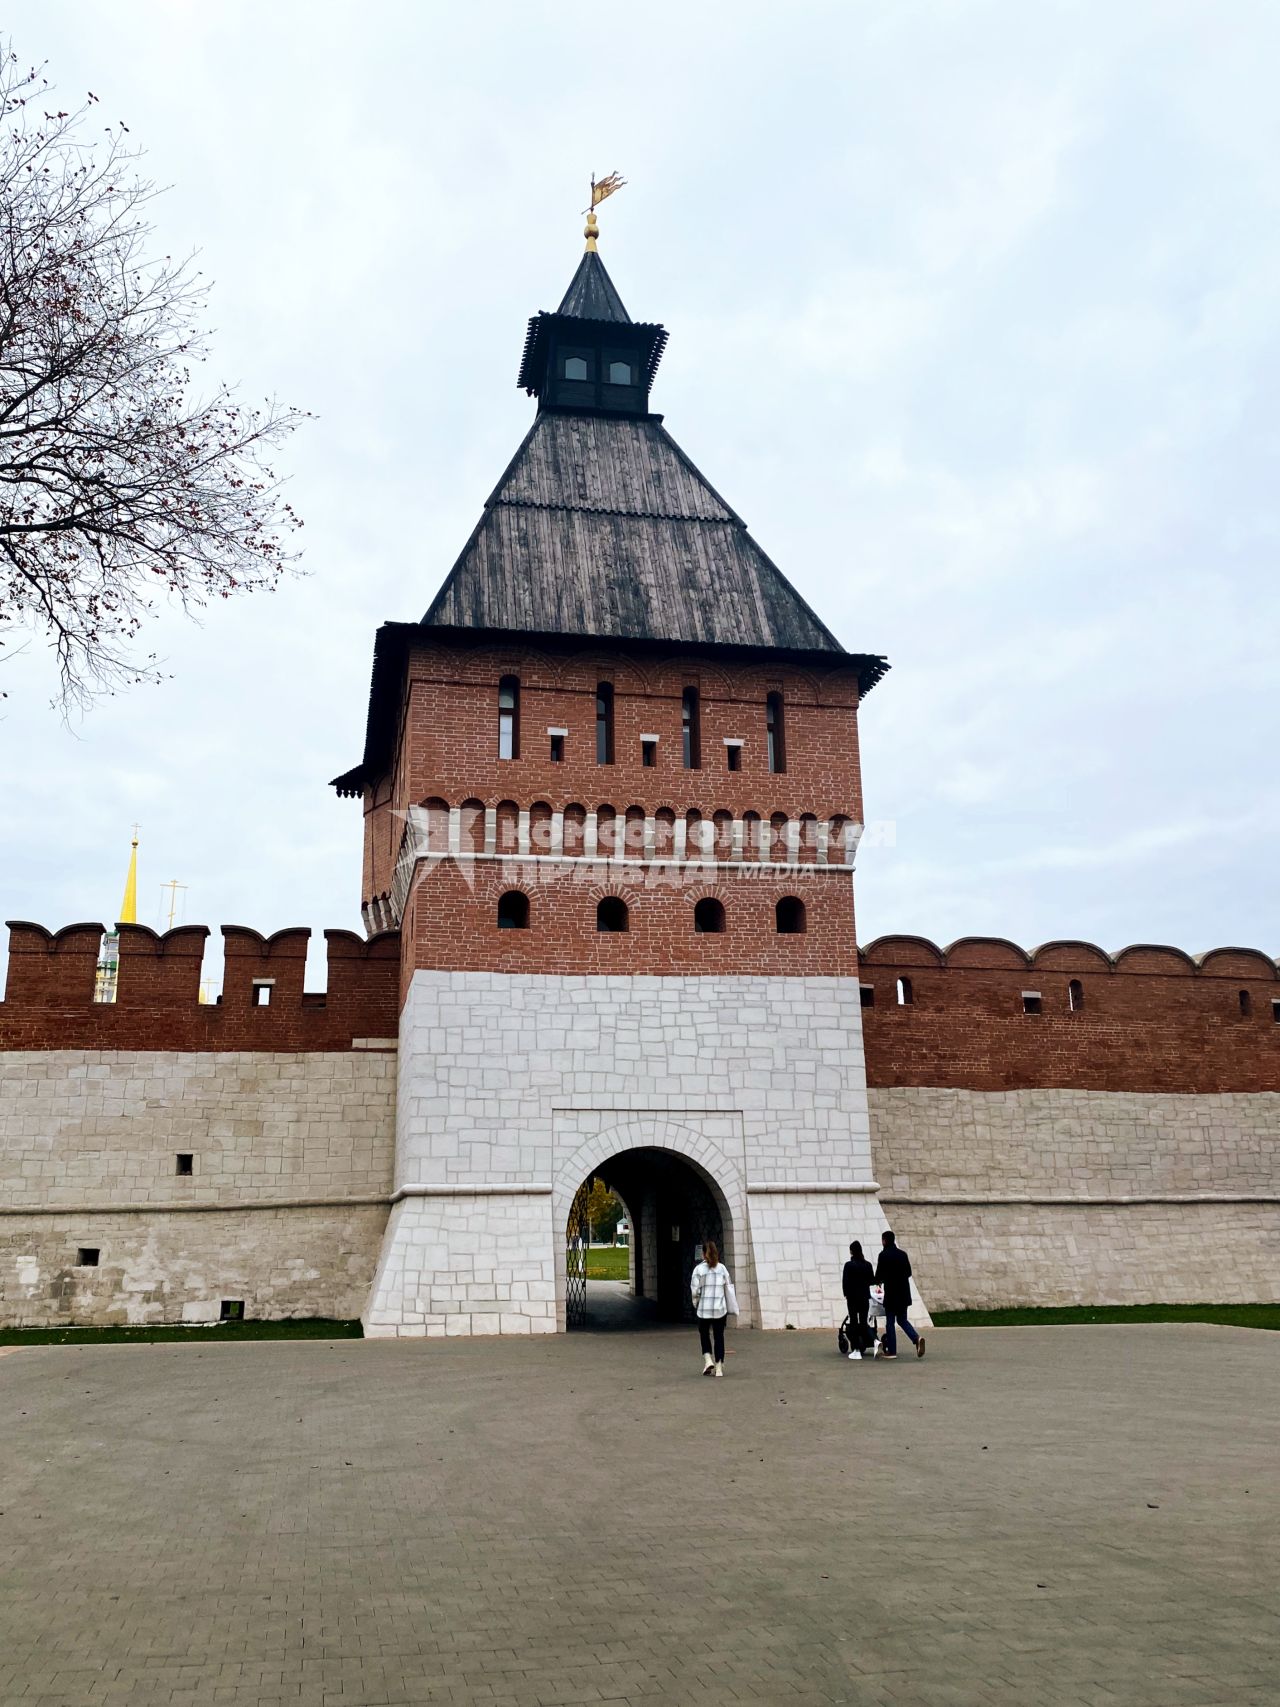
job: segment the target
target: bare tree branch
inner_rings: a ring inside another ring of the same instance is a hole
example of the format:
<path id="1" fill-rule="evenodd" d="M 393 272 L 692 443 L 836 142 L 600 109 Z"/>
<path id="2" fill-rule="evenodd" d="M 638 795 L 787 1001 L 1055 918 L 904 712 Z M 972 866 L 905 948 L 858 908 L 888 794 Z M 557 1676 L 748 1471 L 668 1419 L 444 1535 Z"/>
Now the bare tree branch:
<path id="1" fill-rule="evenodd" d="M 52 110 L 52 90 L 38 68 L 24 70 L 10 48 L 0 48 L 0 648 L 16 630 L 43 634 L 57 655 L 64 711 L 133 682 L 158 678 L 153 658 L 137 657 L 134 647 L 145 620 L 165 595 L 193 614 L 212 599 L 271 589 L 297 558 L 285 541 L 301 525 L 265 458 L 306 416 L 272 402 L 247 410 L 225 385 L 203 399 L 192 388 L 191 368 L 207 358 L 207 332 L 198 322 L 208 291 L 188 260 L 150 256 L 147 215 L 157 187 L 136 175 L 141 152 L 125 142 L 123 125 L 92 136 L 84 122 L 98 105 L 92 93 L 76 111 Z"/>

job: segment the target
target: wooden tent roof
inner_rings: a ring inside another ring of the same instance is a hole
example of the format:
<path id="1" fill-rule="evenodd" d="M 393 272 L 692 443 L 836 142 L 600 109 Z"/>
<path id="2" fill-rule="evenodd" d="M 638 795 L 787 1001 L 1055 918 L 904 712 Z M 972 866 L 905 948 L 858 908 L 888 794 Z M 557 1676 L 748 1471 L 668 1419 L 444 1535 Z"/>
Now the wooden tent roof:
<path id="1" fill-rule="evenodd" d="M 656 419 L 541 412 L 484 509 L 479 524 L 423 620 L 426 627 L 444 627 L 842 653 L 844 649 L 750 536 L 745 524 L 714 490 Z"/>
<path id="2" fill-rule="evenodd" d="M 752 538 L 748 529 L 663 428 L 660 416 L 543 406 L 485 507 L 479 522 L 420 624 L 388 623 L 378 630 L 363 760 L 332 783 L 342 794 L 357 794 L 384 775 L 391 759 L 408 656 L 415 641 L 462 645 L 519 633 L 555 649 L 586 639 L 611 640 L 643 652 L 686 646 L 760 659 L 780 656 L 813 665 L 852 668 L 864 695 L 887 672 L 887 662 L 880 656 L 848 653 Z M 568 319 L 589 326 L 626 326 L 644 361 L 646 394 L 667 338 L 662 326 L 633 324 L 597 253 L 586 253 L 555 316 L 543 313 L 530 320 L 519 384 L 537 392 L 549 329 Z"/>

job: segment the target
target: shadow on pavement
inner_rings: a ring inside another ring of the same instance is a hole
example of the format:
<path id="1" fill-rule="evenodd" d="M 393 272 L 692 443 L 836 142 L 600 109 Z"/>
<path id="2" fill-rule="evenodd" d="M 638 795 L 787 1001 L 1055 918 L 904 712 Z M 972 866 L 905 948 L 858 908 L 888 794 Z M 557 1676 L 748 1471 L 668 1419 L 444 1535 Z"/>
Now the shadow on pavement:
<path id="1" fill-rule="evenodd" d="M 670 1332 L 681 1332 L 682 1324 L 674 1324 L 660 1316 L 656 1302 L 631 1296 L 626 1281 L 586 1281 L 586 1319 L 579 1331 L 608 1333 L 622 1331 L 655 1330 Z"/>

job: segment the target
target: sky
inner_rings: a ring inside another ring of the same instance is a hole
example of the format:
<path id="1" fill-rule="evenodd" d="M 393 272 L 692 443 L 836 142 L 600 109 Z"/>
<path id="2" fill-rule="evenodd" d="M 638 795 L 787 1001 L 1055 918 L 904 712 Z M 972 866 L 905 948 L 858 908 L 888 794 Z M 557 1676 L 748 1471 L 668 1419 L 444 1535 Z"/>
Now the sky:
<path id="1" fill-rule="evenodd" d="M 845 645 L 892 661 L 860 716 L 868 836 L 856 876 L 859 941 L 889 932 L 1133 943 L 1280 948 L 1275 862 L 1280 827 L 1277 542 L 1280 255 L 1280 10 L 1268 1 L 843 0 L 842 4 L 471 4 L 19 0 L 6 16 L 20 58 L 47 61 L 64 106 L 90 88 L 146 149 L 148 174 L 171 187 L 154 209 L 157 252 L 195 251 L 212 286 L 213 374 L 314 413 L 274 460 L 304 521 L 302 573 L 272 595 L 229 601 L 196 625 L 163 610 L 145 636 L 168 678 L 108 700 L 68 726 L 49 705 L 54 673 L 39 639 L 5 665 L 0 730 L 1 916 L 59 925 L 116 917 L 133 821 L 141 827 L 139 920 L 189 923 L 360 928 L 360 809 L 325 786 L 360 757 L 374 629 L 422 615 L 529 423 L 533 404 L 514 385 L 528 315 L 556 305 L 578 261 L 588 177 L 619 169 L 629 185 L 601 208 L 601 255 L 634 318 L 664 322 L 672 338 L 652 397 L 669 429 Z"/>

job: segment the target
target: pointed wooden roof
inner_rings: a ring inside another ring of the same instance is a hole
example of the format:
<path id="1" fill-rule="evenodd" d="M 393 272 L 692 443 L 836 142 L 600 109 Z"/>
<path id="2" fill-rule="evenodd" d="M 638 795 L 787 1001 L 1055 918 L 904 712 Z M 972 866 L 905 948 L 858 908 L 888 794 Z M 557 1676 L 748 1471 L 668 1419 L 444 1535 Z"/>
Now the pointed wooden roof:
<path id="1" fill-rule="evenodd" d="M 548 361 L 556 335 L 570 331 L 589 343 L 607 338 L 611 343 L 621 342 L 637 350 L 645 378 L 645 398 L 641 412 L 647 412 L 647 395 L 668 340 L 662 325 L 633 322 L 597 251 L 589 249 L 583 256 L 555 313 L 540 311 L 529 320 L 517 383 L 531 395 L 544 395 Z"/>
<path id="2" fill-rule="evenodd" d="M 426 627 L 476 628 L 528 633 L 843 653 L 843 648 L 752 538 L 748 530 L 656 419 L 541 412 L 484 508 L 480 522 L 422 621 Z"/>
<path id="3" fill-rule="evenodd" d="M 584 254 L 557 311 L 562 316 L 631 324 L 631 319 L 598 253 L 593 250 Z"/>
<path id="4" fill-rule="evenodd" d="M 848 653 L 751 536 L 746 526 L 648 410 L 648 390 L 668 335 L 660 325 L 634 324 L 594 249 L 582 258 L 557 313 L 531 319 L 518 383 L 539 396 L 539 414 L 486 504 L 480 520 L 420 624 L 388 623 L 377 631 L 364 760 L 332 783 L 343 794 L 361 793 L 390 764 L 405 668 L 414 641 L 469 645 L 495 636 L 528 635 L 556 648 L 587 639 L 622 642 L 639 650 L 691 647 L 853 669 L 863 695 L 888 671 L 882 656 Z M 546 390 L 556 337 L 566 321 L 574 323 L 574 341 L 634 346 L 643 369 L 641 396 L 624 411 L 580 406 Z"/>

